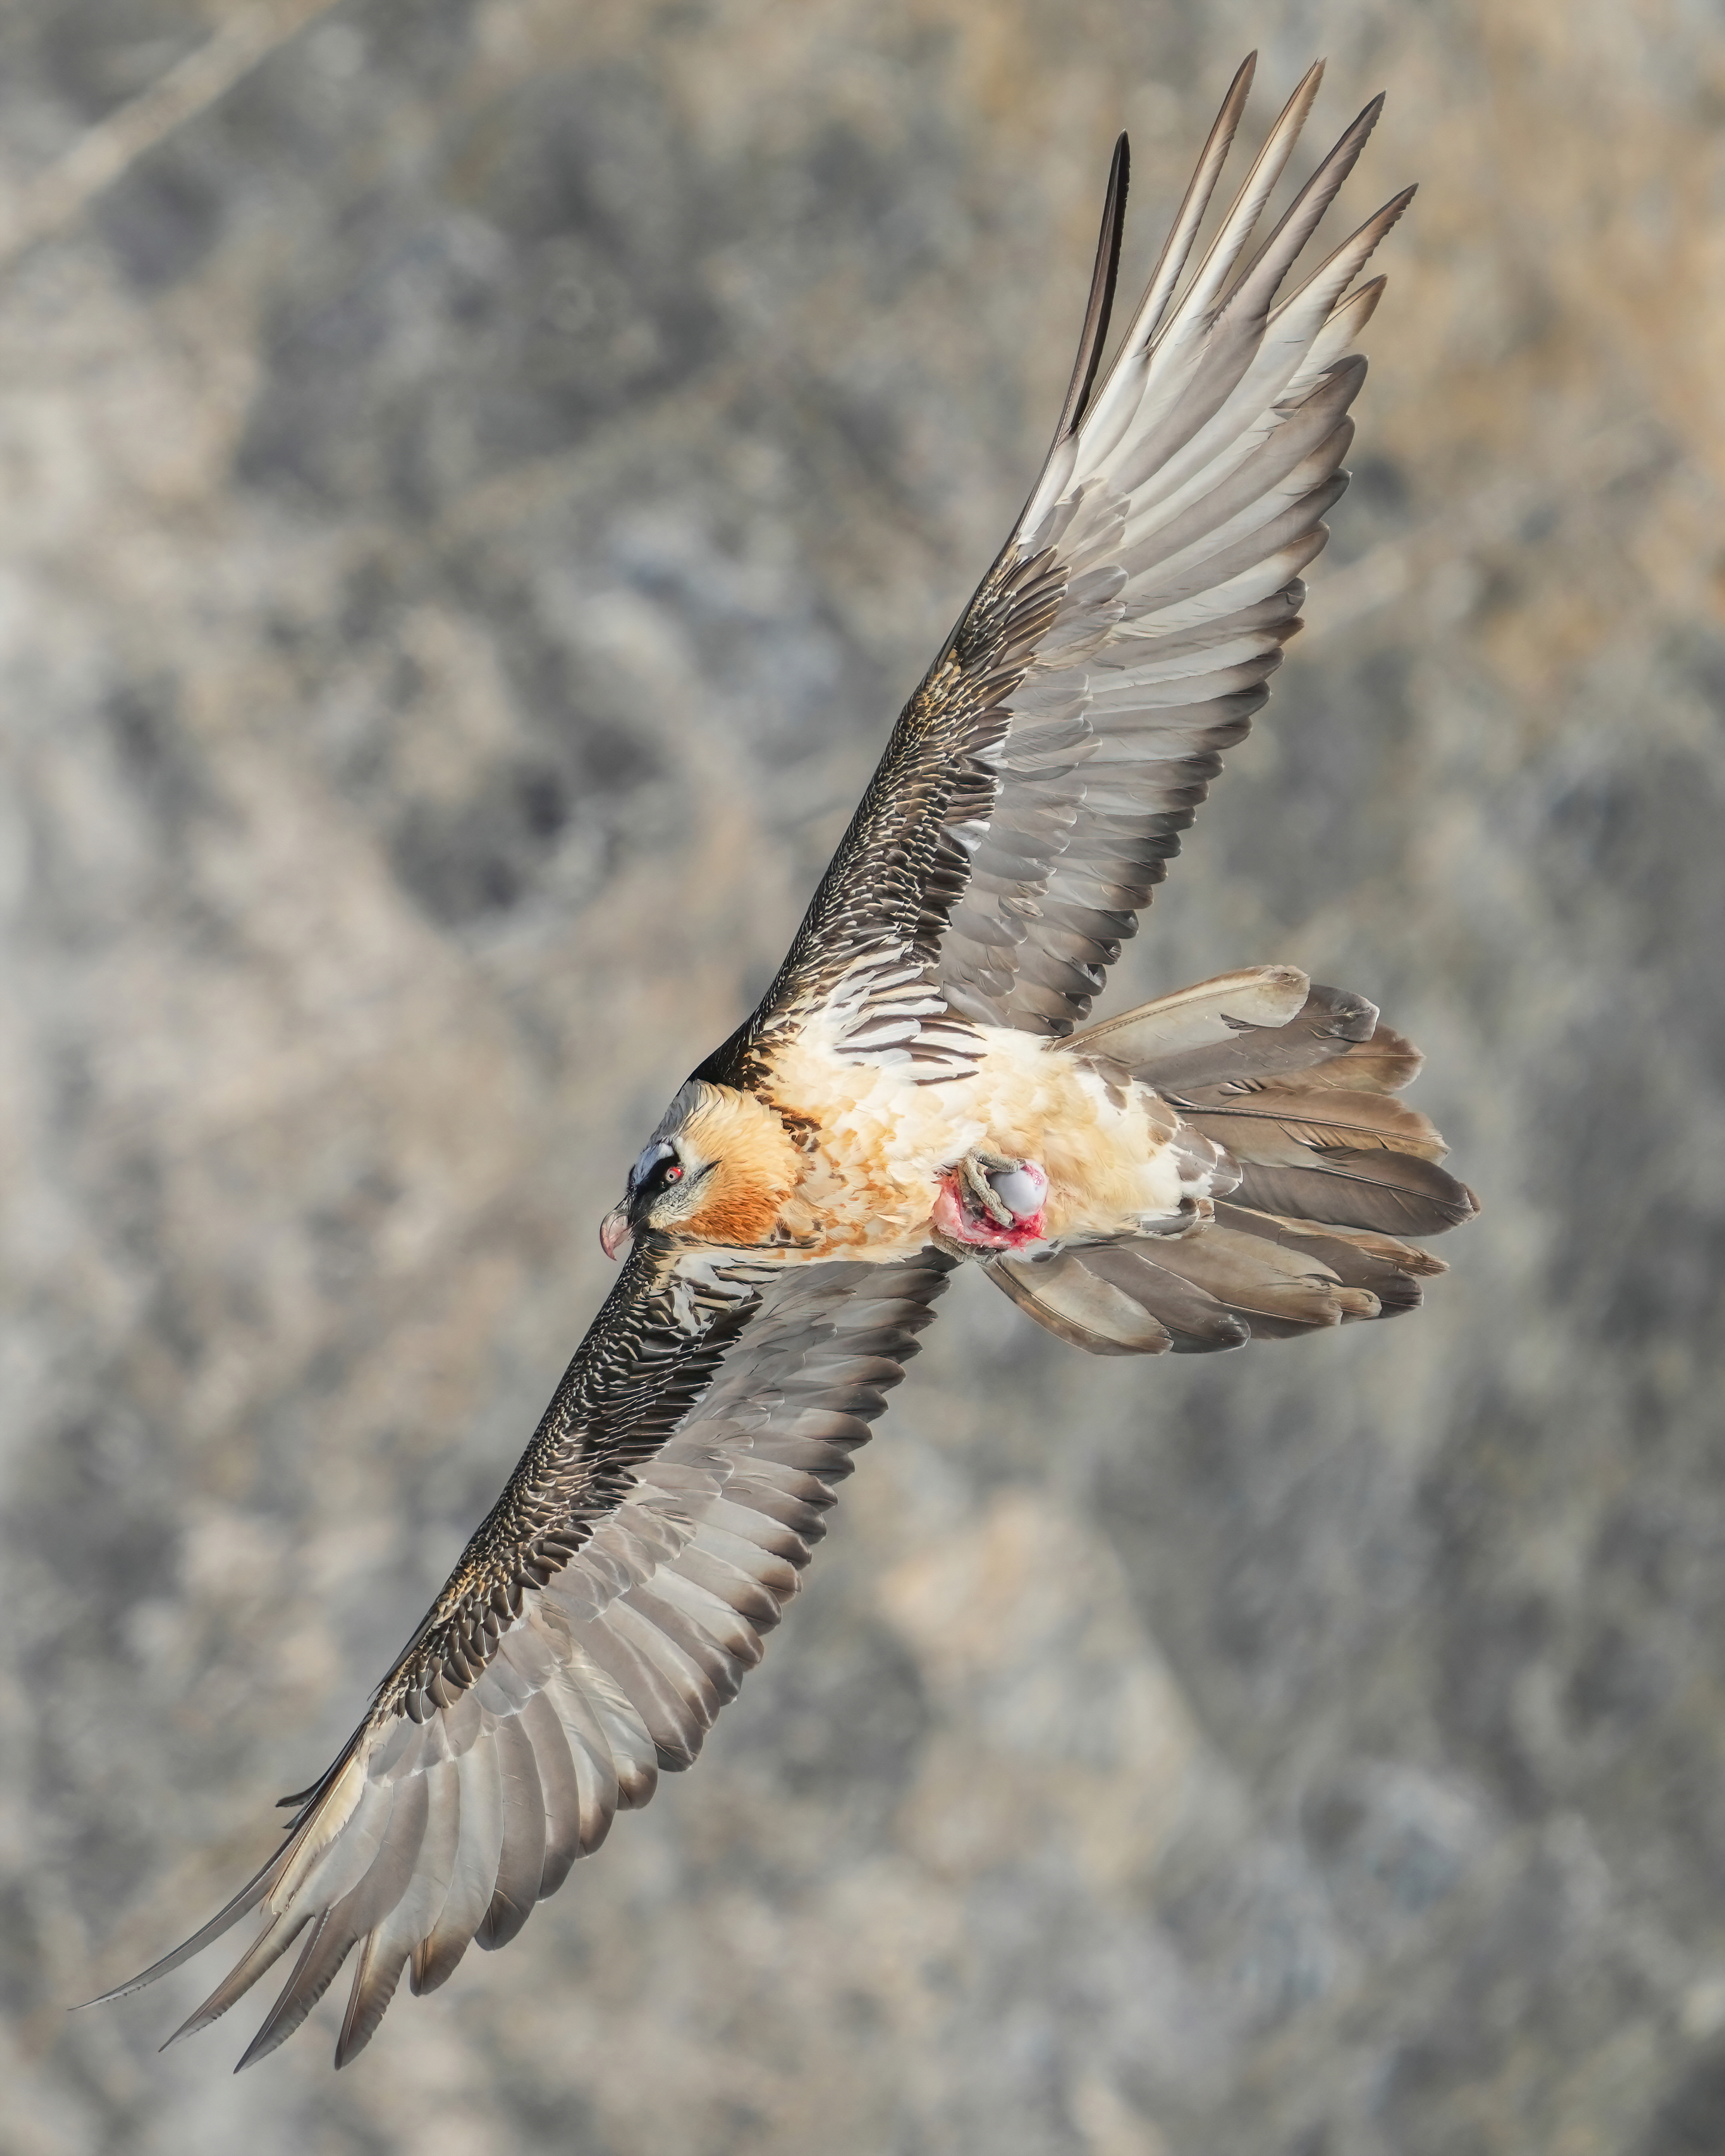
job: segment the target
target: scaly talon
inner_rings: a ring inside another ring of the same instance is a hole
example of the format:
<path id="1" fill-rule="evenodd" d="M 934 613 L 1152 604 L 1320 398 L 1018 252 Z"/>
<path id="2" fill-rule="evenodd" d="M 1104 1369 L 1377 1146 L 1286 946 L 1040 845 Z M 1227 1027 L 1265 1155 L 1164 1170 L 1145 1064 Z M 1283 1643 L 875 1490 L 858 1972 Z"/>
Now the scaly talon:
<path id="1" fill-rule="evenodd" d="M 932 1219 L 938 1242 L 960 1255 L 976 1250 L 993 1252 L 1021 1249 L 1040 1241 L 1045 1232 L 1044 1205 L 1048 1187 L 1047 1173 L 1034 1161 L 1011 1159 L 975 1149 L 942 1176 Z"/>
<path id="2" fill-rule="evenodd" d="M 1010 1206 L 999 1197 L 988 1178 L 989 1172 L 1005 1173 L 1015 1168 L 1018 1163 L 996 1160 L 994 1157 L 973 1152 L 960 1163 L 960 1171 L 968 1189 L 987 1216 L 1003 1229 L 1010 1229 L 1015 1219 Z"/>

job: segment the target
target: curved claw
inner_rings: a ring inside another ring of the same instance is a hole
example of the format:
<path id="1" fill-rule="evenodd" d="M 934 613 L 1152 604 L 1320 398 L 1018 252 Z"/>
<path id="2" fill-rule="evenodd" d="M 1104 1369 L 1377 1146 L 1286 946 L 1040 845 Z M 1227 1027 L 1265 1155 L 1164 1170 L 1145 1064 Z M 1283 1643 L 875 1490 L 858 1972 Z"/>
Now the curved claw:
<path id="1" fill-rule="evenodd" d="M 1043 1240 L 1045 1231 L 1045 1204 L 1048 1186 L 1047 1173 L 1035 1162 L 1004 1159 L 990 1154 L 973 1152 L 942 1175 L 932 1221 L 938 1235 L 964 1247 L 992 1252 L 1021 1249 Z"/>

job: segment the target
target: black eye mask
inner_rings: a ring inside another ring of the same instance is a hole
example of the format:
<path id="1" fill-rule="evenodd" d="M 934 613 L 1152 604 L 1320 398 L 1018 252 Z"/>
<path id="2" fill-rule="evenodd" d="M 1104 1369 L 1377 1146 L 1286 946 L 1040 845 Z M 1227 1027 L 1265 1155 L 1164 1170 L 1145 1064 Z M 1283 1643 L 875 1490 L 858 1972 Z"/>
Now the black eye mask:
<path id="1" fill-rule="evenodd" d="M 625 1204 L 630 1223 L 638 1224 L 653 1200 L 670 1187 L 682 1181 L 686 1174 L 691 1185 L 709 1174 L 716 1163 L 708 1163 L 691 1171 L 687 1170 L 672 1145 L 666 1141 L 650 1142 L 639 1157 L 629 1173 Z"/>
<path id="2" fill-rule="evenodd" d="M 680 1176 L 681 1170 L 674 1146 L 665 1140 L 649 1142 L 642 1151 L 629 1173 L 628 1188 L 631 1199 L 660 1188 Z M 675 1176 L 667 1171 L 674 1167 L 677 1170 Z"/>

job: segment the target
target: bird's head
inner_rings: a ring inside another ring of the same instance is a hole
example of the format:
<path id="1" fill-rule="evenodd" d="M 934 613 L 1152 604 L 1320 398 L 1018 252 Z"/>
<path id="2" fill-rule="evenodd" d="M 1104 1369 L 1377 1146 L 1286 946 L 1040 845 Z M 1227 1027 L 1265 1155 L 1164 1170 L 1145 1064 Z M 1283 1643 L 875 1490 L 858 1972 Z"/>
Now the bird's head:
<path id="1" fill-rule="evenodd" d="M 614 1258 L 626 1235 L 649 1231 L 680 1240 L 736 1247 L 768 1241 L 802 1171 L 802 1159 L 780 1116 L 752 1094 L 693 1079 L 680 1091 L 630 1170 L 624 1197 L 600 1224 L 600 1240 L 608 1255 Z"/>

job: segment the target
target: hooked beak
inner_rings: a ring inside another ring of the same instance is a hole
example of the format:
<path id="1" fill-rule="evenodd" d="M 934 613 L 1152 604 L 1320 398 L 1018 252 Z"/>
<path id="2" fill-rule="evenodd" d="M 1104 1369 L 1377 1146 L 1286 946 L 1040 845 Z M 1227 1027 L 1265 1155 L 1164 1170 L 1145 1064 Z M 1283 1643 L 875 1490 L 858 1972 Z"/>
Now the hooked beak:
<path id="1" fill-rule="evenodd" d="M 621 1245 L 632 1231 L 625 1207 L 620 1204 L 605 1215 L 599 1226 L 599 1239 L 606 1256 L 615 1262 Z"/>

